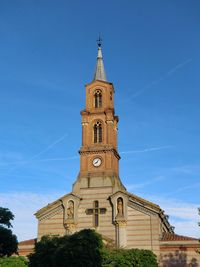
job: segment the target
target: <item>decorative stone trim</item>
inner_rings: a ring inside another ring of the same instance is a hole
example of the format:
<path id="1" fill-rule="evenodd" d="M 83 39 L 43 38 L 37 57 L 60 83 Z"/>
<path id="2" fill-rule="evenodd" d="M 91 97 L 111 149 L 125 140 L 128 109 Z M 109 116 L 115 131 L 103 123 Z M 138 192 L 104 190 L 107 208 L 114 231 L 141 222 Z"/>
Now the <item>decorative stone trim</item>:
<path id="1" fill-rule="evenodd" d="M 64 223 L 64 227 L 66 230 L 67 234 L 73 234 L 75 232 L 76 228 L 76 224 L 72 221 L 66 220 Z"/>
<path id="2" fill-rule="evenodd" d="M 39 219 L 39 221 L 40 221 L 50 218 L 57 214 L 61 211 L 63 210 L 63 208 L 61 204 L 59 206 L 49 211 L 46 212 L 48 213 L 46 213 L 37 219 Z"/>
<path id="3" fill-rule="evenodd" d="M 127 220 L 116 220 L 115 223 L 115 225 L 119 227 L 123 227 L 127 226 Z"/>
<path id="4" fill-rule="evenodd" d="M 150 215 L 157 216 L 157 212 L 154 211 L 147 208 L 143 206 L 138 203 L 132 202 L 129 198 L 128 205 L 128 206 L 144 213 L 148 215 Z"/>
<path id="5" fill-rule="evenodd" d="M 82 151 L 84 150 L 79 150 L 79 154 L 82 155 L 96 154 L 103 153 L 108 153 L 110 152 L 114 154 L 117 159 L 120 159 L 121 158 L 118 153 L 115 149 L 108 149 L 110 148 L 106 149 L 107 148 L 103 149 L 99 148 L 99 149 L 90 150 L 86 150 Z"/>
<path id="6" fill-rule="evenodd" d="M 112 120 L 106 120 L 106 123 L 109 124 L 113 124 L 115 122 Z"/>

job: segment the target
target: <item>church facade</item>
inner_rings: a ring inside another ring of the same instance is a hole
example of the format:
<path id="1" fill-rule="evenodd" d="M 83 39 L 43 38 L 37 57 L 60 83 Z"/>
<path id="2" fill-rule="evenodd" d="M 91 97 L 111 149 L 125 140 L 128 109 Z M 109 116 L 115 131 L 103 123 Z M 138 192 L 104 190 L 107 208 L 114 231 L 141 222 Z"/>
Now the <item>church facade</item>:
<path id="1" fill-rule="evenodd" d="M 105 242 L 109 245 L 126 249 L 135 248 L 152 250 L 157 256 L 161 266 L 165 267 L 174 266 L 200 266 L 200 262 L 195 250 L 199 248 L 198 240 L 191 238 L 176 235 L 163 210 L 157 205 L 128 192 L 122 183 L 119 176 L 119 163 L 120 157 L 117 146 L 118 124 L 119 118 L 115 115 L 114 102 L 114 96 L 115 92 L 113 84 L 107 81 L 103 63 L 101 44 L 99 41 L 96 69 L 93 81 L 86 85 L 86 102 L 85 109 L 81 111 L 82 123 L 82 144 L 79 151 L 80 157 L 80 171 L 76 180 L 72 187 L 72 192 L 63 196 L 39 210 L 35 214 L 38 220 L 38 240 L 44 235 L 57 235 L 72 234 L 77 231 L 87 228 L 94 229 L 101 234 Z M 172 255 L 179 264 L 184 258 L 185 265 L 169 265 Z"/>

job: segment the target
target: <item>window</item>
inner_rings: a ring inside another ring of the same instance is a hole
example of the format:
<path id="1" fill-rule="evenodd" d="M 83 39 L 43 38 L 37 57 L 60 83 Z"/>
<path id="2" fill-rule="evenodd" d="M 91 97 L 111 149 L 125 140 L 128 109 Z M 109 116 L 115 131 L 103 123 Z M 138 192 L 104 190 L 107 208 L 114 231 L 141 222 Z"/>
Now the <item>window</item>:
<path id="1" fill-rule="evenodd" d="M 100 122 L 97 122 L 94 126 L 93 128 L 94 132 L 94 143 L 101 143 L 102 141 L 102 126 Z"/>
<path id="2" fill-rule="evenodd" d="M 100 90 L 96 90 L 98 91 L 95 91 L 94 98 L 94 104 L 95 108 L 99 108 L 102 107 L 102 94 Z"/>

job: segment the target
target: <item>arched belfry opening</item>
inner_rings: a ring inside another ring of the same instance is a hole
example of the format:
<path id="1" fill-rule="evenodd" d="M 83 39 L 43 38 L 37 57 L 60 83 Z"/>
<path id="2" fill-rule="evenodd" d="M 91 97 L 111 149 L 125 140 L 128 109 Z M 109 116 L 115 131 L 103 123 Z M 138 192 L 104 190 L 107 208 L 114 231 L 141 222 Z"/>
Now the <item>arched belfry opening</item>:
<path id="1" fill-rule="evenodd" d="M 94 96 L 94 104 L 95 108 L 101 108 L 102 106 L 102 94 L 101 90 L 96 90 Z"/>
<path id="2" fill-rule="evenodd" d="M 102 123 L 98 121 L 94 124 L 93 130 L 94 132 L 94 143 L 102 143 L 102 130 L 103 132 L 102 127 Z"/>

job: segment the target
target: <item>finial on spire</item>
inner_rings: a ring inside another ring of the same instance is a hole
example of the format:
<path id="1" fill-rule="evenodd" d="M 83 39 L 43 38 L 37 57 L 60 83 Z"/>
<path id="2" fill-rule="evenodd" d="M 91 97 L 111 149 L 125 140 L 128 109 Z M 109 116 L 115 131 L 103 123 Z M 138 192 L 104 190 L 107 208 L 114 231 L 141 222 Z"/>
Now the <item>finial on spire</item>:
<path id="1" fill-rule="evenodd" d="M 99 33 L 99 38 L 97 40 L 98 47 L 101 47 L 102 46 L 102 42 L 103 40 L 100 35 Z"/>

